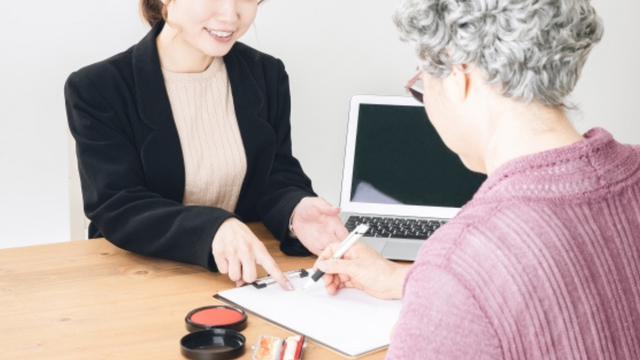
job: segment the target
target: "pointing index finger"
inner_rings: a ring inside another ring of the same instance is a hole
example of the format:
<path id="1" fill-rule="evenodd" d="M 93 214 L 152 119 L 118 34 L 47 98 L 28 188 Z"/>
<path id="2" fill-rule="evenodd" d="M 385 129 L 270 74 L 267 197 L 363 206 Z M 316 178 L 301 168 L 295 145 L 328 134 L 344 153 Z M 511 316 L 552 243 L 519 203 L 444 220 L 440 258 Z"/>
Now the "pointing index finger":
<path id="1" fill-rule="evenodd" d="M 262 266 L 265 270 L 283 289 L 288 290 L 294 290 L 293 286 L 289 280 L 280 269 L 276 263 L 271 256 L 267 253 L 256 256 L 258 264 Z"/>

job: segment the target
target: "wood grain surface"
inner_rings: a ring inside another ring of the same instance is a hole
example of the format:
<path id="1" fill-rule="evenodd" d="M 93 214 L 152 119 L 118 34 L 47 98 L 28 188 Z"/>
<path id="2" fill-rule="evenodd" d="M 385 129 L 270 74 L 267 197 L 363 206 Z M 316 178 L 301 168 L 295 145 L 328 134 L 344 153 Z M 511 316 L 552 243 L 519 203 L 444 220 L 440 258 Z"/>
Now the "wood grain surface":
<path id="1" fill-rule="evenodd" d="M 198 307 L 222 303 L 211 297 L 219 291 L 235 287 L 226 275 L 212 273 L 196 266 L 137 255 L 120 249 L 102 238 L 0 250 L 0 359 L 92 359 L 184 359 L 180 352 L 179 340 L 186 334 L 184 319 L 188 312 Z M 288 257 L 279 250 L 278 243 L 262 224 L 249 224 L 250 228 L 264 243 L 283 271 L 311 267 L 316 257 Z M 248 326 L 242 333 L 247 339 L 246 352 L 240 359 L 251 359 L 251 347 L 262 333 L 286 338 L 291 333 L 253 315 L 249 315 Z M 340 359 L 344 357 L 309 340 L 304 353 L 303 360 Z M 382 351 L 358 358 L 365 360 L 382 359 L 386 352 Z M 264 270 L 260 268 L 259 276 L 266 276 Z"/>

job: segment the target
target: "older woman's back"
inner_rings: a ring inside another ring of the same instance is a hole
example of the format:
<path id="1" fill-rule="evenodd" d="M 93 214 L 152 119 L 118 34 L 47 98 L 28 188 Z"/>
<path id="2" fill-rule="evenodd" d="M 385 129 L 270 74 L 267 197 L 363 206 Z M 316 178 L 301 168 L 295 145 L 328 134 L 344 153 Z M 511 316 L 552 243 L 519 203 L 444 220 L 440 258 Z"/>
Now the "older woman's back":
<path id="1" fill-rule="evenodd" d="M 457 216 L 426 242 L 405 280 L 402 313 L 387 356 L 393 359 L 640 359 L 640 147 L 618 144 L 607 131 L 595 128 L 583 136 L 570 124 L 565 100 L 574 88 L 590 51 L 603 35 L 603 26 L 589 0 L 404 0 L 394 18 L 404 38 L 414 43 L 419 58 L 424 92 L 421 98 L 433 124 L 445 143 L 473 170 L 489 174 L 485 184 Z M 413 86 L 414 96 L 422 88 Z"/>
<path id="2" fill-rule="evenodd" d="M 603 129 L 594 129 L 585 135 L 586 140 L 568 146 L 511 161 L 497 170 L 458 216 L 435 234 L 423 248 L 407 279 L 403 311 L 388 354 L 390 359 L 640 359 L 640 147 L 620 145 Z"/>

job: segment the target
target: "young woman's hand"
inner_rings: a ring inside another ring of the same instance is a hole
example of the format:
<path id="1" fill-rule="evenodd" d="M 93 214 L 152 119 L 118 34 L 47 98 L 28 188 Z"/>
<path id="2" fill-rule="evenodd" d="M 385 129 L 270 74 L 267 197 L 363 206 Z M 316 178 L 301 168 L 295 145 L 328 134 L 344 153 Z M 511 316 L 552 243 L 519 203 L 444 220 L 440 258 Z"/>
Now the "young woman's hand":
<path id="1" fill-rule="evenodd" d="M 335 243 L 328 246 L 318 259 L 314 267 L 326 272 L 323 278 L 327 293 L 333 295 L 341 288 L 350 287 L 362 290 L 375 297 L 382 299 L 400 299 L 405 278 L 410 266 L 392 262 L 384 258 L 371 248 L 363 243 L 357 243 L 350 248 L 340 260 L 331 258 L 341 244 Z"/>
<path id="2" fill-rule="evenodd" d="M 212 253 L 216 264 L 220 273 L 227 274 L 231 280 L 235 282 L 237 286 L 241 286 L 242 284 L 254 282 L 257 278 L 257 271 L 256 264 L 262 266 L 270 276 L 271 276 L 279 283 L 281 287 L 287 290 L 294 290 L 293 286 L 290 282 L 284 275 L 263 244 L 244 223 L 235 218 L 229 218 L 222 223 L 213 239 L 212 246 Z"/>
<path id="3" fill-rule="evenodd" d="M 292 225 L 293 231 L 303 245 L 315 255 L 319 255 L 330 243 L 340 242 L 348 236 L 348 232 L 338 216 L 340 209 L 333 206 L 323 199 L 319 197 L 306 197 L 301 200 L 294 210 L 294 214 L 292 220 Z"/>

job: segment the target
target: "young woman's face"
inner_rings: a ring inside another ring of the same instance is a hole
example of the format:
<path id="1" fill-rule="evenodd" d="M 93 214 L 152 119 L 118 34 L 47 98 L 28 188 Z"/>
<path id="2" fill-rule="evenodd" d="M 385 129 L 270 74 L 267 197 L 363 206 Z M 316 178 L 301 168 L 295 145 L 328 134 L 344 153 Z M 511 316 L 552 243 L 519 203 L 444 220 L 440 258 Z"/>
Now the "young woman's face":
<path id="1" fill-rule="evenodd" d="M 258 0 L 166 0 L 168 8 L 167 21 L 178 28 L 178 36 L 189 46 L 208 56 L 215 57 L 226 55 L 237 40 L 244 35 L 255 19 L 257 10 Z"/>

